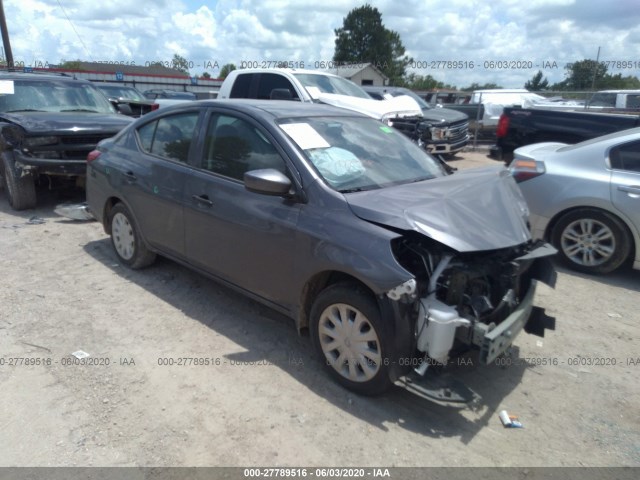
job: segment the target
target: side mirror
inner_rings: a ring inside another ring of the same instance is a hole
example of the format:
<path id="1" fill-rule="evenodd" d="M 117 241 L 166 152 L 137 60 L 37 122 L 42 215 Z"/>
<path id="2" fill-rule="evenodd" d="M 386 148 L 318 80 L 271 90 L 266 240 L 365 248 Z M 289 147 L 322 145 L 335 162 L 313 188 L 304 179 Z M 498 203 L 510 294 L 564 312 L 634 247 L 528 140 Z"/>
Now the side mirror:
<path id="1" fill-rule="evenodd" d="M 293 98 L 292 94 L 290 90 L 286 88 L 279 88 L 271 90 L 270 95 L 270 99 L 273 100 L 292 100 Z"/>
<path id="2" fill-rule="evenodd" d="M 133 112 L 129 104 L 119 103 L 117 105 L 117 109 L 119 113 L 126 115 L 133 115 Z"/>
<path id="3" fill-rule="evenodd" d="M 278 196 L 288 195 L 290 193 L 292 184 L 290 179 L 278 170 L 270 168 L 249 171 L 244 173 L 244 185 L 247 190 L 255 193 Z"/>

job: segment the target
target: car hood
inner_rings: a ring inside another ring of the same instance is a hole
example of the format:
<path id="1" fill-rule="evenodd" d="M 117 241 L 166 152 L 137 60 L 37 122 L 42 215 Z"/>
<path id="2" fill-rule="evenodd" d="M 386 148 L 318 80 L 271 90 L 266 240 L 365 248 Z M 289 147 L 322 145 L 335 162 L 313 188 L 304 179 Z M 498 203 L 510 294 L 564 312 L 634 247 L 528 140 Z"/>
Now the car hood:
<path id="1" fill-rule="evenodd" d="M 442 123 L 453 123 L 468 120 L 469 116 L 464 113 L 449 109 L 445 108 L 432 108 L 426 109 L 426 108 L 422 110 L 424 119 L 429 120 L 436 121 Z"/>
<path id="2" fill-rule="evenodd" d="M 134 120 L 124 115 L 83 112 L 17 112 L 15 113 L 0 113 L 0 119 L 21 126 L 30 135 L 46 135 L 50 134 L 57 135 L 67 133 L 77 133 L 85 131 L 89 133 L 116 133 Z"/>
<path id="3" fill-rule="evenodd" d="M 404 95 L 382 100 L 368 99 L 344 95 L 324 93 L 320 93 L 317 98 L 320 102 L 355 111 L 380 120 L 386 115 L 405 117 L 410 116 L 423 116 L 422 110 L 416 101 L 408 96 Z"/>
<path id="4" fill-rule="evenodd" d="M 515 182 L 507 170 L 500 166 L 472 169 L 458 172 L 452 175 L 414 183 L 368 191 L 345 194 L 346 199 L 352 210 L 359 218 L 381 225 L 397 229 L 417 231 L 460 252 L 484 251 L 512 247 L 523 243 L 531 239 L 527 224 L 528 210 L 524 199 Z"/>

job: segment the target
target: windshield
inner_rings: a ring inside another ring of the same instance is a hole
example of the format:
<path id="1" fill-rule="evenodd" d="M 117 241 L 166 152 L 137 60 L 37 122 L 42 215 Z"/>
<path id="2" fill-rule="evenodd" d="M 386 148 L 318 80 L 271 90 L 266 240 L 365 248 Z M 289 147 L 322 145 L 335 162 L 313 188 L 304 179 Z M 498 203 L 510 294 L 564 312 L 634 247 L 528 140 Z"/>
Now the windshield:
<path id="1" fill-rule="evenodd" d="M 93 85 L 82 82 L 48 80 L 25 81 L 19 80 L 14 80 L 14 94 L 0 94 L 0 112 L 34 111 L 61 112 L 70 112 L 87 111 L 99 113 L 116 113 L 111 104 Z"/>
<path id="2" fill-rule="evenodd" d="M 117 98 L 121 98 L 139 101 L 146 101 L 147 99 L 139 92 L 134 88 L 115 86 L 103 86 L 101 85 L 96 87 L 98 88 L 109 97 Z"/>
<path id="3" fill-rule="evenodd" d="M 431 179 L 445 174 L 438 162 L 395 129 L 373 119 L 353 117 L 313 117 L 285 119 L 279 122 L 280 126 L 304 152 L 312 164 L 328 185 L 340 192 L 345 193 L 383 188 L 389 186 Z"/>
<path id="4" fill-rule="evenodd" d="M 296 73 L 294 75 L 304 87 L 314 87 L 319 89 L 322 93 L 337 94 L 369 99 L 372 99 L 365 91 L 352 82 L 341 77 L 315 74 L 306 74 Z"/>

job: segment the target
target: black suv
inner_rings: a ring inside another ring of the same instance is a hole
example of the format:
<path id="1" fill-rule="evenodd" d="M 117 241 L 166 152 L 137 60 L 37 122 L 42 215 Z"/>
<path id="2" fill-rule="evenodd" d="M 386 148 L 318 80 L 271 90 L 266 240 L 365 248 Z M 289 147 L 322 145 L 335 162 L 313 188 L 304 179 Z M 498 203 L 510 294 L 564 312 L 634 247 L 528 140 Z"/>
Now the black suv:
<path id="1" fill-rule="evenodd" d="M 103 139 L 112 137 L 133 120 L 129 117 L 119 114 L 101 92 L 90 82 L 63 75 L 32 74 L 3 71 L 0 75 L 0 173 L 9 203 L 16 211 L 31 208 L 36 206 L 36 184 L 41 181 L 43 176 L 48 176 L 50 186 L 54 179 L 70 180 L 82 184 L 85 176 L 87 154 Z"/>
<path id="2" fill-rule="evenodd" d="M 467 145 L 469 138 L 469 118 L 466 114 L 444 108 L 433 108 L 414 92 L 406 88 L 386 86 L 387 87 L 364 86 L 362 87 L 373 99 L 382 100 L 387 95 L 396 96 L 407 95 L 414 99 L 422 109 L 423 117 L 417 122 L 413 120 L 394 120 L 393 125 L 415 141 L 422 145 L 429 153 L 436 155 L 452 155 L 460 151 Z"/>

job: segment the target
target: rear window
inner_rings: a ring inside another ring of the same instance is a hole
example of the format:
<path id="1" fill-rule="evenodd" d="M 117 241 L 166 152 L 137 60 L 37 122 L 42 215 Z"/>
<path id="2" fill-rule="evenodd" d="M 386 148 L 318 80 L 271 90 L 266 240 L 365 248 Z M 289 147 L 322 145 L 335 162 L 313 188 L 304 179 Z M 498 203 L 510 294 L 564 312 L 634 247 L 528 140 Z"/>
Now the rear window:
<path id="1" fill-rule="evenodd" d="M 242 74 L 237 76 L 235 80 L 230 94 L 230 98 L 249 98 L 249 93 L 253 74 Z"/>
<path id="2" fill-rule="evenodd" d="M 640 142 L 636 141 L 613 148 L 610 153 L 610 159 L 612 168 L 619 170 L 622 170 L 640 173 Z"/>
<path id="3" fill-rule="evenodd" d="M 609 107 L 615 107 L 616 103 L 616 93 L 595 93 L 592 97 L 589 103 L 590 106 Z"/>

